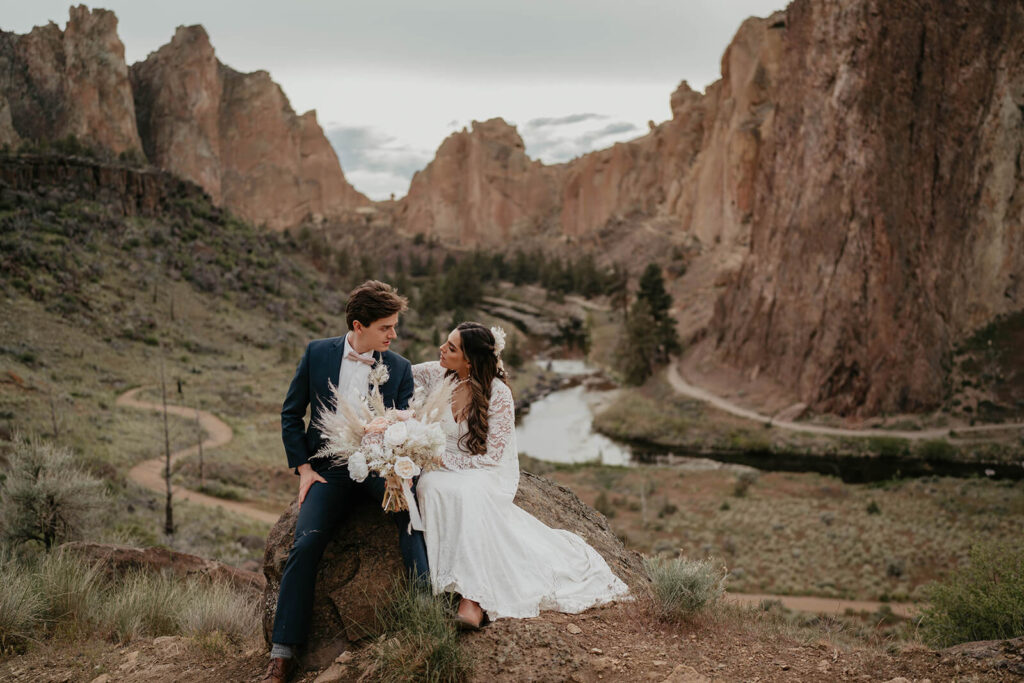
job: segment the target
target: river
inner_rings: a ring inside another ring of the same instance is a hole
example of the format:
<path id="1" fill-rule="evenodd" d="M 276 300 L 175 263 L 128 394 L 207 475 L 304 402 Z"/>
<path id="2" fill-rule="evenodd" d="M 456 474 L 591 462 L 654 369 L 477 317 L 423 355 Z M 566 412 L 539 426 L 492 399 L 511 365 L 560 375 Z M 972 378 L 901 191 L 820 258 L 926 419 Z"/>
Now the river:
<path id="1" fill-rule="evenodd" d="M 612 465 L 629 465 L 632 459 L 630 448 L 593 431 L 592 427 L 594 411 L 605 402 L 614 397 L 617 390 L 591 390 L 581 384 L 565 389 L 556 391 L 533 403 L 517 428 L 518 451 L 540 460 L 556 463 L 592 463 Z M 580 360 L 544 360 L 536 362 L 560 375 L 580 377 L 595 374 L 596 370 Z"/>

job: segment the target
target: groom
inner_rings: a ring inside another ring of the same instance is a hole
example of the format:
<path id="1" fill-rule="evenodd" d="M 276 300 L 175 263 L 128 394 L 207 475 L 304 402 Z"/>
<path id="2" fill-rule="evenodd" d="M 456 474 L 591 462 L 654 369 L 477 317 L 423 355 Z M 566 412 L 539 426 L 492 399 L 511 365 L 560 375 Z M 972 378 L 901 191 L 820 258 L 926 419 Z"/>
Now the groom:
<path id="1" fill-rule="evenodd" d="M 309 460 L 321 448 L 322 436 L 313 424 L 306 427 L 303 419 L 309 406 L 314 417 L 321 407 L 333 405 L 329 383 L 338 386 L 342 400 L 357 400 L 368 393 L 370 368 L 380 360 L 388 367 L 389 380 L 380 387 L 385 406 L 406 409 L 415 389 L 410 361 L 388 349 L 395 337 L 399 314 L 407 310 L 407 300 L 388 284 L 370 279 L 350 293 L 346 309 L 348 335 L 309 342 L 284 400 L 281 416 L 282 434 L 289 465 L 299 474 L 298 502 L 300 506 L 293 544 L 282 575 L 272 638 L 271 661 L 263 681 L 286 681 L 296 649 L 306 642 L 312 614 L 317 565 L 334 530 L 344 518 L 361 489 L 381 501 L 385 491 L 385 481 L 374 475 L 361 484 L 350 479 L 346 467 L 330 467 L 325 460 Z M 427 579 L 427 557 L 421 531 L 408 532 L 408 512 L 392 515 L 399 530 L 399 546 L 406 569 L 415 578 Z"/>

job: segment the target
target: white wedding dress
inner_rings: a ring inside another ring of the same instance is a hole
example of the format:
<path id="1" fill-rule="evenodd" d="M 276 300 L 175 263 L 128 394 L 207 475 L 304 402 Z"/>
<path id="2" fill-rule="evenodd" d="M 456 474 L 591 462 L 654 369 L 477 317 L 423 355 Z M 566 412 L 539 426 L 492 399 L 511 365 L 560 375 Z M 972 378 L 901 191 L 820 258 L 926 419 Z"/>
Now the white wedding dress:
<path id="1" fill-rule="evenodd" d="M 485 454 L 471 455 L 460 449 L 458 440 L 467 428 L 465 420 L 457 424 L 449 409 L 442 425 L 448 438 L 442 469 L 421 474 L 417 486 L 417 499 L 423 523 L 433 593 L 454 592 L 479 603 L 489 619 L 534 617 L 543 609 L 574 613 L 627 596 L 629 588 L 611 572 L 604 559 L 577 534 L 549 527 L 513 503 L 520 478 L 515 433 L 514 403 L 510 389 L 500 380 L 493 381 L 488 418 L 487 450 Z M 427 391 L 444 376 L 445 369 L 436 361 L 412 367 L 417 388 Z"/>

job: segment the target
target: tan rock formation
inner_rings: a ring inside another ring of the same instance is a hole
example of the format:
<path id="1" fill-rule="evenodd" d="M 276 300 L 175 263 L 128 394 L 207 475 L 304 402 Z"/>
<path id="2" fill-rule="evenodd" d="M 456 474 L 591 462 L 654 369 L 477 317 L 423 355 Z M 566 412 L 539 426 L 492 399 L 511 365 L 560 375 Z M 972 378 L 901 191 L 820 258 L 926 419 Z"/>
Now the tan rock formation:
<path id="1" fill-rule="evenodd" d="M 797 0 L 788 7 L 783 48 L 771 97 L 775 110 L 768 145 L 762 151 L 754 186 L 751 245 L 737 278 L 719 302 L 711 331 L 725 360 L 746 369 L 768 373 L 818 409 L 844 414 L 923 410 L 942 400 L 951 344 L 998 314 L 1022 308 L 1024 296 L 1020 283 L 1024 262 L 1024 14 L 1022 3 L 988 0 L 972 4 L 819 0 Z"/>
<path id="2" fill-rule="evenodd" d="M 634 215 L 670 217 L 679 221 L 679 230 L 691 233 L 707 246 L 722 243 L 730 247 L 744 246 L 748 239 L 753 197 L 753 182 L 760 159 L 760 151 L 770 138 L 773 107 L 769 98 L 782 42 L 780 14 L 768 19 L 747 19 L 722 58 L 722 77 L 701 96 L 684 81 L 671 96 L 672 119 L 653 128 L 646 136 L 586 155 L 570 163 L 562 195 L 561 227 L 565 234 L 581 235 L 600 228 L 612 219 Z"/>
<path id="3" fill-rule="evenodd" d="M 515 237 L 534 232 L 548 223 L 557 207 L 562 167 L 547 167 L 526 155 L 523 142 L 516 129 L 501 119 L 492 119 L 485 122 L 472 122 L 472 129 L 452 134 L 440 146 L 434 160 L 424 169 L 413 176 L 408 195 L 400 201 L 396 217 L 396 226 L 405 232 L 435 235 L 447 242 L 464 245 L 487 244 L 504 244 Z"/>
<path id="4" fill-rule="evenodd" d="M 280 87 L 263 71 L 242 75 L 219 62 L 202 26 L 179 27 L 170 43 L 130 69 L 146 151 L 151 161 L 203 186 L 214 200 L 250 220 L 277 229 L 293 226 L 305 219 L 336 215 L 370 202 L 346 182 L 337 158 L 312 112 L 297 117 Z"/>
<path id="5" fill-rule="evenodd" d="M 141 152 L 142 147 L 136 124 L 134 106 L 124 55 L 124 47 L 117 35 L 117 17 L 111 12 L 99 9 L 91 11 L 83 5 L 71 8 L 69 20 L 63 32 L 55 23 L 35 28 L 27 34 L 0 33 L 0 144 L 16 145 L 23 140 L 50 141 L 73 135 L 88 144 L 100 146 L 116 154 L 123 152 Z"/>

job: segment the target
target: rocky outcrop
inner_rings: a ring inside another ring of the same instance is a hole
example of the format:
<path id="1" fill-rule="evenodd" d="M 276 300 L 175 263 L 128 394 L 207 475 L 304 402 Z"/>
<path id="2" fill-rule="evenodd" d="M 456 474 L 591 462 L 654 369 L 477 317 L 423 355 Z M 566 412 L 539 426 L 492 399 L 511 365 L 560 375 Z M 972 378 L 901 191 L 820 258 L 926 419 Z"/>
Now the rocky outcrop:
<path id="1" fill-rule="evenodd" d="M 711 331 L 723 359 L 752 373 L 763 372 L 793 389 L 815 409 L 845 414 L 925 410 L 942 400 L 952 344 L 999 314 L 1022 308 L 1021 274 L 1024 270 L 1024 61 L 1024 6 L 1018 2 L 936 3 L 818 0 L 797 0 L 787 8 L 784 40 L 771 98 L 775 113 L 753 186 L 750 248 L 738 274 L 718 303 Z"/>
<path id="2" fill-rule="evenodd" d="M 308 218 L 335 216 L 370 202 L 346 181 L 337 158 L 312 112 L 297 117 L 280 87 L 264 71 L 242 74 L 220 63 L 202 26 L 180 27 L 170 42 L 130 69 L 145 151 L 151 161 L 201 185 L 213 199 L 247 219 L 277 229 L 293 226 Z"/>
<path id="3" fill-rule="evenodd" d="M 770 143 L 773 108 L 771 97 L 782 43 L 781 12 L 767 19 L 751 18 L 742 25 L 722 59 L 722 78 L 700 95 L 684 81 L 671 96 L 672 119 L 651 129 L 645 137 L 585 155 L 569 164 L 562 192 L 561 223 L 563 234 L 579 236 L 598 229 L 614 219 L 631 216 L 658 216 L 676 219 L 679 230 L 694 235 L 706 246 L 744 247 L 748 239 L 753 207 L 753 184 L 761 159 L 761 150 Z"/>
<path id="4" fill-rule="evenodd" d="M 117 35 L 117 17 L 107 10 L 91 10 L 81 5 L 71 8 L 68 23 L 63 31 L 54 23 L 35 28 L 25 36 L 0 31 L 0 143 L 15 146 L 24 141 L 34 142 L 58 140 L 73 136 L 86 143 L 104 148 L 116 154 L 127 152 L 141 153 L 142 145 L 138 134 L 133 101 L 124 54 L 124 47 Z"/>
<path id="5" fill-rule="evenodd" d="M 318 667 L 325 666 L 353 642 L 375 634 L 377 630 L 374 605 L 387 598 L 388 589 L 402 576 L 402 565 L 398 550 L 396 528 L 374 502 L 365 500 L 354 508 L 352 515 L 337 532 L 325 551 L 317 581 L 313 620 L 307 654 L 307 664 Z M 551 527 L 569 530 L 580 535 L 602 555 L 616 574 L 634 589 L 641 591 L 648 581 L 639 555 L 625 549 L 610 529 L 604 517 L 584 504 L 569 490 L 540 477 L 523 472 L 515 502 Z M 267 582 L 263 596 L 264 632 L 268 640 L 272 629 L 281 575 L 292 541 L 298 511 L 294 501 L 269 533 L 263 568 Z"/>
<path id="6" fill-rule="evenodd" d="M 243 570 L 212 560 L 189 554 L 158 547 L 141 548 L 112 544 L 88 542 L 69 542 L 60 546 L 60 552 L 73 554 L 84 561 L 97 566 L 110 575 L 120 577 L 133 572 L 158 573 L 168 573 L 179 579 L 198 579 L 229 584 L 239 590 L 259 593 L 265 586 L 265 579 L 261 574 Z"/>
<path id="7" fill-rule="evenodd" d="M 562 167 L 548 167 L 526 156 L 524 144 L 516 129 L 501 119 L 492 119 L 484 122 L 473 121 L 471 129 L 452 134 L 441 144 L 433 161 L 413 176 L 408 195 L 400 201 L 396 216 L 396 226 L 408 234 L 425 233 L 450 243 L 462 245 L 490 244 L 502 245 L 519 236 L 533 233 L 549 223 L 557 207 Z"/>
<path id="8" fill-rule="evenodd" d="M 200 188 L 169 173 L 155 169 L 141 169 L 84 158 L 20 154 L 16 156 L 0 156 L 0 186 L 23 192 L 47 194 L 63 201 L 83 200 L 100 203 L 108 210 L 112 209 L 125 216 L 144 215 L 165 215 L 172 210 L 176 201 L 183 199 L 203 199 L 204 194 Z"/>

